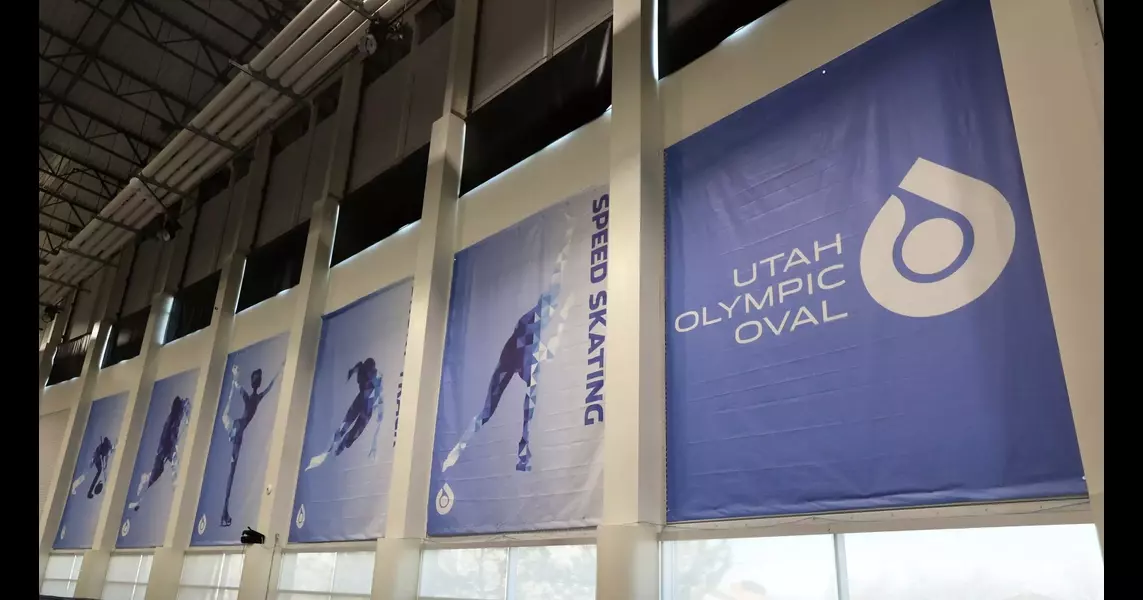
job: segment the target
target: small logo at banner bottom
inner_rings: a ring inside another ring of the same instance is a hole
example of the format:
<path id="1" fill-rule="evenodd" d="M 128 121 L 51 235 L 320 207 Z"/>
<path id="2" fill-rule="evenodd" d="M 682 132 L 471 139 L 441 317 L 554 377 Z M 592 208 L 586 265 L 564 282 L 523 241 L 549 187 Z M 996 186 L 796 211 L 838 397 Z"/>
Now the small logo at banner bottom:
<path id="1" fill-rule="evenodd" d="M 438 514 L 445 515 L 449 513 L 453 506 L 455 498 L 451 488 L 446 482 L 436 496 L 435 504 Z"/>
<path id="2" fill-rule="evenodd" d="M 302 504 L 297 512 L 295 520 L 295 524 L 297 528 L 301 529 L 304 525 L 306 518 L 305 506 Z"/>
<path id="3" fill-rule="evenodd" d="M 121 537 L 125 537 L 129 533 L 130 529 L 130 519 L 126 519 L 122 525 L 120 531 Z"/>
<path id="4" fill-rule="evenodd" d="M 952 268 L 964 252 L 965 237 L 960 225 L 947 218 L 928 219 L 913 227 L 900 243 L 901 261 L 904 266 L 922 276 L 939 277 L 934 281 L 920 282 L 909 279 L 900 272 L 894 261 L 894 253 L 906 222 L 905 206 L 895 194 L 891 196 L 875 217 L 865 235 L 860 256 L 860 271 L 866 287 L 873 299 L 891 312 L 912 317 L 930 317 L 949 313 L 970 303 L 987 291 L 1003 271 L 1013 250 L 1015 241 L 1015 222 L 1011 208 L 1002 194 L 989 184 L 919 157 L 899 184 L 901 189 L 963 216 L 972 227 L 973 243 L 968 255 L 959 266 Z"/>
<path id="5" fill-rule="evenodd" d="M 200 518 L 197 525 L 197 531 L 199 535 L 205 534 L 207 523 L 205 512 Z"/>
<path id="6" fill-rule="evenodd" d="M 62 527 L 61 526 L 60 535 L 60 539 L 62 540 L 65 538 L 66 534 L 66 525 Z"/>

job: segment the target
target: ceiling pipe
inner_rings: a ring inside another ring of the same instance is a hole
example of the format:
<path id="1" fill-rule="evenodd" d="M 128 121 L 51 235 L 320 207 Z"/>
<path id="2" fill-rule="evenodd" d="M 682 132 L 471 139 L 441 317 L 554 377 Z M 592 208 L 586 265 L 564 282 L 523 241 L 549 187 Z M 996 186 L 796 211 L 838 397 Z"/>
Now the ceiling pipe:
<path id="1" fill-rule="evenodd" d="M 369 21 L 337 0 L 313 0 L 248 65 L 253 70 L 262 72 L 298 94 L 304 94 L 355 48 L 358 40 L 369 30 Z M 191 126 L 219 137 L 238 147 L 242 147 L 293 105 L 294 101 L 242 72 L 237 75 L 191 122 Z M 141 175 L 162 181 L 165 186 L 187 193 L 204 177 L 232 158 L 234 153 L 184 129 L 145 166 Z M 129 223 L 140 223 L 153 217 L 156 211 L 147 200 L 132 202 L 138 195 L 150 193 L 138 178 L 132 178 L 99 215 Z M 67 246 L 79 248 L 91 240 L 86 249 L 96 255 L 117 249 L 133 237 L 130 233 L 89 224 Z M 85 274 L 89 269 L 82 262 L 58 258 L 48 268 L 56 275 Z M 372 0 L 364 3 L 365 9 L 374 15 L 389 4 L 390 0 Z M 97 230 L 104 234 L 92 241 Z"/>

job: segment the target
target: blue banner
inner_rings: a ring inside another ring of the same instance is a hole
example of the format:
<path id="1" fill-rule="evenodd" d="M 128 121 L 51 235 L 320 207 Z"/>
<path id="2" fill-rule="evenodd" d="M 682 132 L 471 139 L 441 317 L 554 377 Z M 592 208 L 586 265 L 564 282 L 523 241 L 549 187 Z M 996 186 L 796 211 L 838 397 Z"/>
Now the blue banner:
<path id="1" fill-rule="evenodd" d="M 985 0 L 947 0 L 666 150 L 668 520 L 677 521 L 1083 495 L 1084 482 L 989 3 Z"/>
<path id="2" fill-rule="evenodd" d="M 191 400 L 194 395 L 199 371 L 195 368 L 155 382 L 152 393 L 126 500 L 122 515 L 117 543 L 117 548 L 147 548 L 162 546 L 176 485 L 180 458 L 184 449 L 187 429 L 191 412 Z"/>
<path id="3" fill-rule="evenodd" d="M 243 528 L 254 524 L 261 499 L 270 438 L 280 389 L 280 382 L 289 334 L 283 333 L 231 353 L 228 357 L 199 500 L 191 546 L 237 545 Z"/>
<path id="4" fill-rule="evenodd" d="M 294 517 L 289 538 L 290 542 L 319 542 L 373 539 L 383 536 L 389 483 L 401 397 L 401 387 L 413 281 L 407 280 L 375 293 L 324 317 L 294 502 Z"/>
<path id="5" fill-rule="evenodd" d="M 433 535 L 489 533 L 588 526 L 596 523 L 600 512 L 602 475 L 601 452 L 604 415 L 604 368 L 609 197 L 603 188 L 586 191 L 457 253 L 455 260 L 435 436 L 427 532 Z"/>
<path id="6" fill-rule="evenodd" d="M 109 492 L 106 487 L 108 472 L 118 446 L 120 430 L 128 393 L 122 392 L 93 402 L 81 442 L 73 474 L 70 480 L 67 499 L 54 545 L 55 549 L 86 549 L 92 546 L 96 522 L 101 504 Z"/>

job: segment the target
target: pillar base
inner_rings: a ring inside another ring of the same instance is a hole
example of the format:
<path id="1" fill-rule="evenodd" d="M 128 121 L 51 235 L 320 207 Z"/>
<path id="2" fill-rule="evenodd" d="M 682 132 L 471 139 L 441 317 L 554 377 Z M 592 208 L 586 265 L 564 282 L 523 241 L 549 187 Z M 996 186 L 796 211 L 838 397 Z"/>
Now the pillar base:
<path id="1" fill-rule="evenodd" d="M 179 583 L 185 554 L 183 550 L 166 547 L 155 549 L 146 594 L 144 600 L 166 600 L 177 596 Z"/>
<path id="2" fill-rule="evenodd" d="M 639 523 L 624 525 L 601 525 L 596 529 L 597 549 L 597 598 L 620 598 L 634 600 L 659 600 L 661 581 L 659 543 L 658 539 L 659 527 L 651 524 Z"/>
<path id="3" fill-rule="evenodd" d="M 111 555 L 109 550 L 89 550 L 83 553 L 83 561 L 75 591 L 75 598 L 101 598 Z"/>
<path id="4" fill-rule="evenodd" d="M 422 539 L 396 539 L 382 538 L 377 540 L 372 591 L 372 599 L 377 600 L 416 600 L 419 582 L 420 560 Z"/>

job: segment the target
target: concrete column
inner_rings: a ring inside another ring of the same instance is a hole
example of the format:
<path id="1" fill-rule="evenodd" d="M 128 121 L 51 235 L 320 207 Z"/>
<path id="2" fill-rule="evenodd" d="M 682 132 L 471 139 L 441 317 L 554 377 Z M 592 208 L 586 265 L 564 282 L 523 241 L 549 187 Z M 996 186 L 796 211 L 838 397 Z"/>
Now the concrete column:
<path id="1" fill-rule="evenodd" d="M 45 343 L 40 350 L 39 359 L 39 398 L 42 402 L 43 391 L 46 386 L 54 360 L 55 353 L 64 335 L 71 313 L 80 291 L 76 289 L 75 293 L 68 295 L 60 307 L 59 311 L 49 326 L 45 336 Z"/>
<path id="2" fill-rule="evenodd" d="M 1091 0 L 1063 0 L 1045 3 L 1034 0 L 995 0 L 992 7 L 1014 121 L 1069 396 L 1095 523 L 1103 546 L 1104 469 L 1104 232 L 1103 35 Z"/>
<path id="3" fill-rule="evenodd" d="M 41 586 L 48 558 L 53 546 L 68 496 L 68 486 L 75 467 L 82 438 L 90 412 L 96 383 L 108 337 L 112 315 L 108 305 L 116 274 L 117 268 L 105 268 L 102 272 L 94 314 L 99 317 L 92 327 L 90 340 L 81 373 L 81 388 L 75 407 L 70 411 L 65 429 L 63 445 L 40 519 L 39 528 L 39 580 Z"/>
<path id="4" fill-rule="evenodd" d="M 660 583 L 658 537 L 665 515 L 665 443 L 664 230 L 664 209 L 661 119 L 655 70 L 656 0 L 614 0 L 610 205 L 611 246 L 610 251 L 608 353 L 606 360 L 608 383 L 604 441 L 604 496 L 602 522 L 597 529 L 597 597 L 658 600 Z"/>
<path id="5" fill-rule="evenodd" d="M 456 217 L 462 164 L 465 124 L 468 108 L 478 9 L 478 0 L 458 0 L 454 14 L 449 66 L 442 116 L 432 126 L 422 215 L 419 227 L 403 384 L 402 414 L 399 422 L 390 483 L 385 537 L 377 540 L 372 599 L 412 600 L 417 597 L 421 548 L 425 537 L 433 442 L 457 229 Z"/>
<path id="6" fill-rule="evenodd" d="M 105 486 L 108 491 L 98 513 L 92 548 L 85 553 L 76 589 L 76 597 L 101 597 L 111 553 L 115 547 L 122 511 L 132 483 L 130 478 L 133 471 L 149 406 L 157 368 L 156 356 L 162 344 L 174 297 L 164 283 L 164 289 L 155 295 L 152 301 L 140 354 L 134 360 L 140 361 L 140 377 L 134 388 L 129 390 L 118 439 L 117 450 L 109 468 Z M 172 251 L 163 252 L 155 274 L 156 280 L 166 282 L 173 256 Z"/>
<path id="7" fill-rule="evenodd" d="M 314 203 L 299 282 L 289 323 L 286 359 L 282 372 L 280 397 L 275 411 L 265 477 L 266 494 L 262 499 L 253 528 L 267 536 L 267 544 L 249 547 L 246 552 L 239 594 L 240 599 L 263 599 L 272 590 L 276 590 L 278 555 L 276 550 L 286 543 L 290 528 L 294 495 L 306 424 L 328 286 L 329 272 L 339 204 L 345 190 L 358 112 L 363 64 L 353 60 L 343 69 L 334 132 L 324 176 L 323 197 Z M 311 135 L 317 126 L 311 125 Z"/>
<path id="8" fill-rule="evenodd" d="M 204 345 L 185 443 L 177 479 L 179 483 L 174 496 L 163 546 L 155 552 L 146 596 L 146 600 L 168 600 L 176 597 L 185 552 L 189 545 L 209 447 L 228 355 L 234 316 L 249 247 L 253 238 L 252 221 L 256 221 L 260 208 L 262 193 L 269 167 L 271 135 L 267 133 L 258 138 L 246 185 L 236 189 L 236 200 L 242 203 L 238 233 L 222 251 L 227 258 L 222 265 L 211 324 L 203 331 Z"/>

